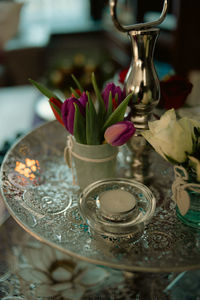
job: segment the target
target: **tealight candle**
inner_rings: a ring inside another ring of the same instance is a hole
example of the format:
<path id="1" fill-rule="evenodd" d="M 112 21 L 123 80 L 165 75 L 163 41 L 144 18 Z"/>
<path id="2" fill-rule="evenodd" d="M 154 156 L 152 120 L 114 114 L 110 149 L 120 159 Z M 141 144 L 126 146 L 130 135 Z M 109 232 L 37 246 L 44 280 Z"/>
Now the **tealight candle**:
<path id="1" fill-rule="evenodd" d="M 98 198 L 100 209 L 100 210 L 103 216 L 111 220 L 114 220 L 119 221 L 129 217 L 130 213 L 135 208 L 136 204 L 136 198 L 132 194 L 127 191 L 120 189 L 116 189 L 112 190 L 106 191 L 99 195 L 99 200 Z"/>

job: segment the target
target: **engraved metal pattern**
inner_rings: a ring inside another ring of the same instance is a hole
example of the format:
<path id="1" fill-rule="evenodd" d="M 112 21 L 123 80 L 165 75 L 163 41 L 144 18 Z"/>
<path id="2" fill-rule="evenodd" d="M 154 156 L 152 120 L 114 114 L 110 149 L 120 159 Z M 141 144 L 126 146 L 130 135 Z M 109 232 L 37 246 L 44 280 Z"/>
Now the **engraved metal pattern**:
<path id="1" fill-rule="evenodd" d="M 64 161 L 63 154 L 67 135 L 65 129 L 55 121 L 41 126 L 22 139 L 10 150 L 5 159 L 2 168 L 2 191 L 6 205 L 14 218 L 21 226 L 36 238 L 74 257 L 90 262 L 129 271 L 147 271 L 151 272 L 166 271 L 180 271 L 188 269 L 200 268 L 200 233 L 185 226 L 175 217 L 175 204 L 171 199 L 171 185 L 173 178 L 173 171 L 170 165 L 154 152 L 150 153 L 150 170 L 153 175 L 149 186 L 157 200 L 157 206 L 153 220 L 146 226 L 142 236 L 133 241 L 127 237 L 123 240 L 111 237 L 94 235 L 83 221 L 78 210 L 79 187 L 72 185 L 72 175 Z M 128 148 L 122 147 L 118 157 L 118 169 L 119 177 L 123 177 L 127 173 L 130 167 L 126 161 L 129 154 Z"/>

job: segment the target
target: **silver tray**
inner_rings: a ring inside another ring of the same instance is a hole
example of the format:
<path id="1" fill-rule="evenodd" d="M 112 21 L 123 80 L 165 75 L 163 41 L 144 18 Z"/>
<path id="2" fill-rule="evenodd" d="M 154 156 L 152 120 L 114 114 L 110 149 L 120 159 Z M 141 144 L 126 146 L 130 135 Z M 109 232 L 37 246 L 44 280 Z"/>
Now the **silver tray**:
<path id="1" fill-rule="evenodd" d="M 72 174 L 64 162 L 63 153 L 67 135 L 66 131 L 58 122 L 54 121 L 46 124 L 36 129 L 15 144 L 5 157 L 1 170 L 2 192 L 7 208 L 16 221 L 28 232 L 36 238 L 76 258 L 100 265 L 128 271 L 161 272 L 177 272 L 191 269 L 200 268 L 200 233 L 185 226 L 175 217 L 175 206 L 171 199 L 171 182 L 173 178 L 172 167 L 154 152 L 150 152 L 150 171 L 153 176 L 149 185 L 157 200 L 157 206 L 155 215 L 151 221 L 145 228 L 143 235 L 135 241 L 127 238 L 116 239 L 92 233 L 79 214 L 78 203 L 80 192 L 78 186 L 72 184 Z M 119 176 L 122 177 L 129 173 L 130 167 L 127 162 L 129 154 L 127 147 L 122 147 L 118 159 L 118 167 Z"/>

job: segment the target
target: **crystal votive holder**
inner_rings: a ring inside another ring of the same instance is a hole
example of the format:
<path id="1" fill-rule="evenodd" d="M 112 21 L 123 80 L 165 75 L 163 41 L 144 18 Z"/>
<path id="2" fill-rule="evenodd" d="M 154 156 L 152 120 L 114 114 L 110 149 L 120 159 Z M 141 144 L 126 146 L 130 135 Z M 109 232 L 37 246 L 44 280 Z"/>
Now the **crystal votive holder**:
<path id="1" fill-rule="evenodd" d="M 131 179 L 116 178 L 114 179 L 109 179 L 97 181 L 91 184 L 84 189 L 79 200 L 79 207 L 82 217 L 92 230 L 92 231 L 101 235 L 116 237 L 127 237 L 142 234 L 144 227 L 151 219 L 154 213 L 156 205 L 156 201 L 154 196 L 148 187 L 143 184 Z"/>

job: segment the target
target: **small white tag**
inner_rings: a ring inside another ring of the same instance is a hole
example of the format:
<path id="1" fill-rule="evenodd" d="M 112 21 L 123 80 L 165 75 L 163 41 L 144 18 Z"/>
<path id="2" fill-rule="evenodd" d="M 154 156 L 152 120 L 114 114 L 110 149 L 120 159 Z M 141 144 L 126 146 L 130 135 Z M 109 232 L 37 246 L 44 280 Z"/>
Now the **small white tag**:
<path id="1" fill-rule="evenodd" d="M 190 198 L 187 192 L 183 189 L 179 189 L 177 192 L 176 202 L 181 214 L 182 215 L 184 216 L 186 214 L 190 207 Z"/>

